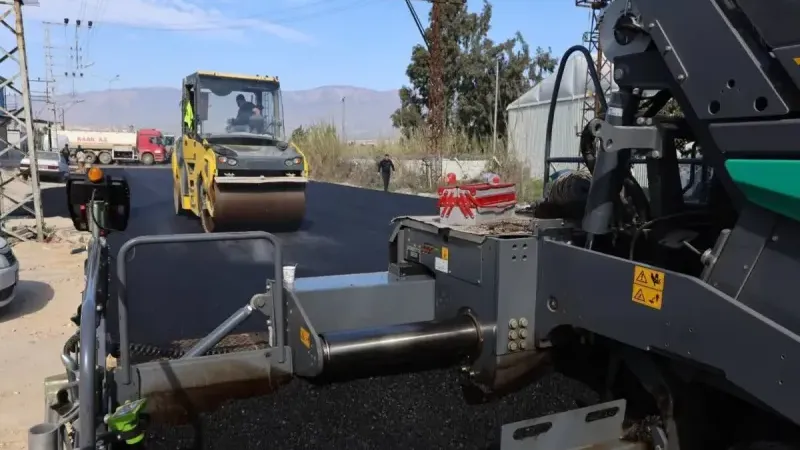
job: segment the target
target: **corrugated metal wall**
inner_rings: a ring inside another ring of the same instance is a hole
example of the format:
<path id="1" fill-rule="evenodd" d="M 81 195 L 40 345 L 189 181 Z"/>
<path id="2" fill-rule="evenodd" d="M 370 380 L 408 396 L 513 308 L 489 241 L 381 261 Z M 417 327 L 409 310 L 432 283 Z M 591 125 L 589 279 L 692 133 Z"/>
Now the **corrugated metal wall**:
<path id="1" fill-rule="evenodd" d="M 531 177 L 540 179 L 544 171 L 544 152 L 547 118 L 550 104 L 542 103 L 508 110 L 508 135 L 509 149 L 519 158 L 531 166 Z M 551 153 L 551 157 L 578 157 L 579 139 L 578 134 L 583 118 L 584 101 L 580 98 L 560 100 L 557 104 L 553 129 Z M 643 187 L 647 187 L 647 173 L 644 164 L 636 164 L 633 171 L 635 177 Z M 576 168 L 575 164 L 554 164 L 555 169 Z"/>
<path id="2" fill-rule="evenodd" d="M 547 120 L 549 104 L 537 104 L 508 111 L 508 128 L 510 149 L 522 160 L 531 166 L 531 176 L 535 178 L 541 178 L 544 170 L 544 152 Z M 557 102 L 552 138 L 551 157 L 573 157 L 578 156 L 578 140 L 577 131 L 581 124 L 583 112 L 583 101 L 567 99 Z M 575 167 L 575 165 L 564 165 L 558 164 L 557 168 Z"/>

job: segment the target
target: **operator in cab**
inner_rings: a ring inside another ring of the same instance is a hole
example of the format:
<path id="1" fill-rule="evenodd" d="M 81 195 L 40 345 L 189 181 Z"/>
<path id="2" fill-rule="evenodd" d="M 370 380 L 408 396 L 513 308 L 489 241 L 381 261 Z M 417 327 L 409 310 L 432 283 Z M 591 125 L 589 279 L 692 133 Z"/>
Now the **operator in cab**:
<path id="1" fill-rule="evenodd" d="M 236 97 L 236 101 L 239 109 L 236 118 L 234 122 L 235 125 L 248 125 L 251 117 L 260 115 L 260 111 L 256 105 L 246 100 L 243 94 L 238 94 Z"/>

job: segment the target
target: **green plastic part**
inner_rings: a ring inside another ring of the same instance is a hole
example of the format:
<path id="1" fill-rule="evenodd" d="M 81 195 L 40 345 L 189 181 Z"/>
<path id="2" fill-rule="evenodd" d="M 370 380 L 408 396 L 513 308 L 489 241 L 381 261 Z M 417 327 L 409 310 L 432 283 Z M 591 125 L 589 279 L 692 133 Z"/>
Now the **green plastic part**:
<path id="1" fill-rule="evenodd" d="M 796 220 L 800 221 L 800 160 L 784 160 L 732 159 L 726 161 L 725 166 L 733 180 L 742 191 L 748 200 L 764 208 Z"/>
<path id="2" fill-rule="evenodd" d="M 133 434 L 133 437 L 126 439 L 126 443 L 130 445 L 139 443 L 144 439 L 145 435 L 144 430 L 138 430 L 140 433 L 135 433 L 139 424 L 139 416 L 146 404 L 146 399 L 140 399 L 132 402 L 128 402 L 118 407 L 114 413 L 108 417 L 107 423 L 110 429 L 117 433 L 124 433 L 128 435 Z"/>

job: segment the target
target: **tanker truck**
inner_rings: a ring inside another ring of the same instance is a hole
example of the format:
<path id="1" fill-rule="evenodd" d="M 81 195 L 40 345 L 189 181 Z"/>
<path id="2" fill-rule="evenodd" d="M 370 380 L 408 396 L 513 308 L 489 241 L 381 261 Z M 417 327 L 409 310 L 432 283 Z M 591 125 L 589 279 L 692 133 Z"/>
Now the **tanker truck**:
<path id="1" fill-rule="evenodd" d="M 72 155 L 80 148 L 84 152 L 88 165 L 97 162 L 104 164 L 141 162 L 146 165 L 166 162 L 167 155 L 162 132 L 156 129 L 140 129 L 133 132 L 114 132 L 75 130 L 62 130 L 58 132 L 58 136 L 66 138 Z"/>

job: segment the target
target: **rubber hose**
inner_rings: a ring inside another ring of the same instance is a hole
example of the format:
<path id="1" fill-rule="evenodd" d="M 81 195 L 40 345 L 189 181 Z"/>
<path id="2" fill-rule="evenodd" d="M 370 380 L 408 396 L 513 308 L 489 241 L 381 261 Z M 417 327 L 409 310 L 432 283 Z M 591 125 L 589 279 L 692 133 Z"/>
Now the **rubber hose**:
<path id="1" fill-rule="evenodd" d="M 554 117 L 560 88 L 567 60 L 575 52 L 579 52 L 584 55 L 587 62 L 590 77 L 593 83 L 597 98 L 600 103 L 600 114 L 604 116 L 608 108 L 607 101 L 602 93 L 604 92 L 592 57 L 588 49 L 581 45 L 576 45 L 568 49 L 563 55 L 557 71 L 554 83 L 553 91 L 549 107 L 546 132 L 545 151 L 544 172 L 545 187 L 549 176 L 549 159 L 551 154 Z M 543 186 L 543 195 L 546 192 Z"/>
<path id="2" fill-rule="evenodd" d="M 67 355 L 71 353 L 78 353 L 78 347 L 80 340 L 79 330 L 76 333 L 68 338 L 63 347 L 62 354 Z"/>

